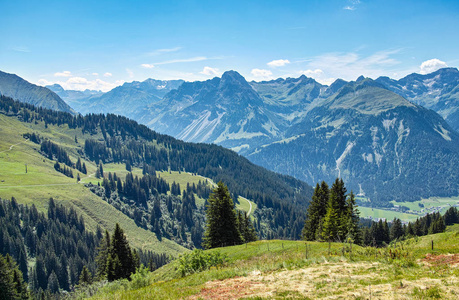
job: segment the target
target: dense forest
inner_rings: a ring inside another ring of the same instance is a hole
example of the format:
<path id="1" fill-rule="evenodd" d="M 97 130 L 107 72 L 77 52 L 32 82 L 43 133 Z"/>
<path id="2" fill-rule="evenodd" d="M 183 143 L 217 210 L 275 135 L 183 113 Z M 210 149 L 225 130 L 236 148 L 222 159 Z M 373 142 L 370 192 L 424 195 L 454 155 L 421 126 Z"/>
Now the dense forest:
<path id="1" fill-rule="evenodd" d="M 362 244 L 366 246 L 376 246 L 380 247 L 388 244 L 393 241 L 401 240 L 415 236 L 421 236 L 443 232 L 444 232 L 447 225 L 459 224 L 459 210 L 455 207 L 450 207 L 443 216 L 439 213 L 431 213 L 417 219 L 413 222 L 409 222 L 404 225 L 400 219 L 396 218 L 391 222 L 380 220 L 377 222 L 369 220 L 363 220 L 362 239 Z"/>
<path id="2" fill-rule="evenodd" d="M 127 118 L 110 114 L 100 115 L 75 116 L 68 113 L 58 112 L 18 102 L 8 97 L 0 96 L 0 111 L 9 116 L 15 116 L 25 122 L 44 122 L 46 125 L 67 126 L 72 129 L 79 129 L 87 137 L 82 147 L 77 154 L 96 163 L 125 163 L 128 170 L 133 166 L 145 169 L 164 171 L 184 171 L 210 178 L 215 182 L 221 181 L 225 183 L 233 195 L 240 195 L 255 202 L 258 208 L 254 214 L 256 221 L 256 229 L 260 238 L 282 238 L 299 239 L 304 221 L 304 213 L 312 193 L 312 188 L 305 183 L 288 176 L 277 174 L 255 165 L 234 152 L 216 145 L 186 143 L 165 135 L 159 134 Z M 55 145 L 52 141 L 41 140 L 41 152 L 49 158 L 82 171 L 86 166 L 70 161 L 64 148 Z M 65 167 L 56 165 L 56 169 L 68 176 L 73 176 Z M 143 200 L 138 202 L 139 210 L 142 205 L 145 209 L 145 198 L 142 193 Z"/>
<path id="3" fill-rule="evenodd" d="M 34 205 L 29 206 L 19 204 L 13 197 L 10 201 L 0 199 L 0 254 L 10 256 L 17 264 L 18 269 L 22 274 L 24 281 L 28 283 L 32 291 L 38 295 L 45 291 L 54 293 L 60 290 L 69 291 L 80 283 L 80 278 L 84 267 L 88 274 L 96 275 L 98 268 L 96 260 L 103 237 L 103 233 L 100 228 L 94 233 L 87 231 L 82 217 L 78 216 L 75 210 L 56 203 L 52 198 L 49 202 L 47 214 L 38 212 Z M 168 262 L 169 258 L 164 255 L 160 255 L 150 252 L 136 251 L 139 263 L 156 268 L 161 266 Z"/>
<path id="4" fill-rule="evenodd" d="M 359 212 L 355 203 L 355 197 L 352 191 L 348 194 L 345 186 L 343 180 L 337 178 L 330 189 L 326 182 L 317 183 L 309 206 L 307 210 L 303 231 L 303 239 L 310 241 L 332 241 L 339 242 L 350 241 L 360 245 L 381 247 L 387 245 L 391 242 L 416 236 L 420 236 L 444 232 L 447 225 L 451 225 L 459 223 L 459 210 L 455 207 L 450 207 L 443 216 L 438 212 L 426 215 L 417 219 L 416 221 L 403 224 L 401 220 L 396 218 L 391 222 L 381 219 L 377 222 L 366 219 L 359 219 Z"/>

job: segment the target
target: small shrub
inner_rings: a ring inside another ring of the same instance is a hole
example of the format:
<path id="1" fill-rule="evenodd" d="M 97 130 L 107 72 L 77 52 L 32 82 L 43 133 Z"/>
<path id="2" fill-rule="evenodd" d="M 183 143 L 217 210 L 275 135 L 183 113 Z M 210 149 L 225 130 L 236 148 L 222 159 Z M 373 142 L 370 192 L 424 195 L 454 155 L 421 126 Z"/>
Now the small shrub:
<path id="1" fill-rule="evenodd" d="M 182 277 L 187 275 L 209 269 L 211 267 L 219 267 L 223 265 L 227 259 L 226 255 L 223 255 L 219 252 L 205 252 L 202 250 L 195 249 L 191 253 L 185 254 L 180 256 L 178 260 L 179 264 L 179 270 Z"/>
<path id="2" fill-rule="evenodd" d="M 139 289 L 143 287 L 147 286 L 151 284 L 150 274 L 151 274 L 147 268 L 142 265 L 137 269 L 136 273 L 132 274 L 131 276 L 130 289 Z"/>

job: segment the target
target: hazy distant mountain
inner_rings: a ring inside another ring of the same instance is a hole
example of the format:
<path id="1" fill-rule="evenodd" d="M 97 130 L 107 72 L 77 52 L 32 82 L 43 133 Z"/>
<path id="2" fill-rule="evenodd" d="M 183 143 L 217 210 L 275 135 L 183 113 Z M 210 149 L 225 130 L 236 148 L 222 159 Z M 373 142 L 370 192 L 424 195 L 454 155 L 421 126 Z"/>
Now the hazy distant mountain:
<path id="1" fill-rule="evenodd" d="M 435 72 L 424 75 L 413 73 L 399 80 L 391 79 L 387 77 L 381 77 L 375 80 L 385 85 L 387 88 L 413 102 L 434 110 L 440 114 L 454 129 L 459 130 L 459 71 L 455 68 L 444 68 Z"/>
<path id="2" fill-rule="evenodd" d="M 344 86 L 335 94 L 310 110 L 302 121 L 292 126 L 285 134 L 285 139 L 262 146 L 246 154 L 251 161 L 272 170 L 292 175 L 311 183 L 323 180 L 330 182 L 337 177 L 342 177 L 354 192 L 365 194 L 376 205 L 387 205 L 389 200 L 412 200 L 430 196 L 449 196 L 459 194 L 459 184 L 457 180 L 457 170 L 459 166 L 459 135 L 436 113 L 417 105 L 386 89 L 380 84 L 370 79 L 357 82 L 352 82 Z"/>
<path id="3" fill-rule="evenodd" d="M 57 84 L 52 84 L 54 85 L 49 85 L 45 87 L 49 89 L 56 93 L 62 99 L 73 108 L 77 110 L 78 111 L 80 107 L 82 100 L 90 98 L 94 96 L 99 96 L 103 94 L 103 92 L 101 91 L 89 90 L 88 89 L 83 91 L 71 90 L 65 90 L 61 85 Z"/>
<path id="4" fill-rule="evenodd" d="M 158 131 L 191 142 L 215 143 L 234 150 L 258 164 L 275 171 L 294 176 L 311 184 L 324 180 L 331 182 L 338 176 L 343 177 L 351 190 L 371 198 L 372 204 L 386 206 L 390 200 L 413 200 L 421 197 L 458 195 L 459 141 L 458 133 L 436 113 L 416 104 L 420 103 L 442 113 L 449 122 L 453 122 L 459 107 L 457 102 L 458 70 L 449 68 L 426 75 L 412 74 L 398 81 L 383 77 L 373 80 L 362 76 L 352 83 L 339 79 L 329 86 L 325 86 L 306 76 L 260 82 L 248 82 L 236 71 L 225 72 L 222 77 L 200 82 L 176 82 L 173 87 L 158 89 L 158 81 L 151 80 L 126 84 L 102 95 L 88 98 L 83 108 L 90 112 L 110 112 L 126 115 Z"/>
<path id="5" fill-rule="evenodd" d="M 248 82 L 236 72 L 230 71 L 217 78 L 203 82 L 184 83 L 181 87 L 167 94 L 163 100 L 150 105 L 148 114 L 139 120 L 157 130 L 188 141 L 214 143 L 234 149 L 258 164 L 275 171 L 295 176 L 312 184 L 322 180 L 331 181 L 338 176 L 343 177 L 352 189 L 367 196 L 377 205 L 386 205 L 391 200 L 411 200 L 431 196 L 459 194 L 459 184 L 454 175 L 459 165 L 459 138 L 457 133 L 437 114 L 413 103 L 388 89 L 384 83 L 360 76 L 355 83 L 337 79 L 329 88 L 308 77 L 281 79 L 264 82 Z"/>
<path id="6" fill-rule="evenodd" d="M 79 112 L 83 114 L 92 113 L 113 113 L 129 117 L 138 120 L 145 114 L 146 107 L 151 104 L 159 101 L 170 91 L 179 87 L 185 81 L 181 80 L 174 80 L 166 81 L 160 80 L 148 79 L 142 82 L 134 81 L 117 87 L 106 93 L 88 90 L 84 91 L 71 91 L 60 89 L 62 87 L 54 85 L 52 88 L 57 90 L 68 103 L 72 103 L 72 107 Z"/>
<path id="7" fill-rule="evenodd" d="M 168 93 L 162 101 L 150 105 L 148 114 L 140 118 L 141 122 L 160 132 L 172 135 L 186 141 L 201 142 L 211 142 L 223 145 L 227 147 L 245 147 L 245 143 L 249 141 L 266 142 L 277 136 L 279 131 L 265 107 L 263 100 L 247 81 L 238 73 L 234 71 L 228 71 L 223 74 L 221 78 L 216 78 L 202 82 L 183 83 L 179 88 Z"/>
<path id="8" fill-rule="evenodd" d="M 0 71 L 0 94 L 7 96 L 19 101 L 55 110 L 74 113 L 71 107 L 67 104 L 55 93 L 47 88 L 30 83 L 16 75 L 7 73 Z"/>

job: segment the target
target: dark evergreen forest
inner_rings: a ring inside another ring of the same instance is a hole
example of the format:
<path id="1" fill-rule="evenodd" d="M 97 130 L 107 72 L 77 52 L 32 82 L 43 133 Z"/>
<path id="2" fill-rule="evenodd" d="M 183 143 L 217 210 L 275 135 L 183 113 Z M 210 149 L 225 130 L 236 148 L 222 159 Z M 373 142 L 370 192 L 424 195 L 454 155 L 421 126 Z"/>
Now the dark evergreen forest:
<path id="1" fill-rule="evenodd" d="M 18 268 L 22 273 L 24 279 L 35 293 L 39 294 L 43 291 L 57 292 L 59 289 L 69 291 L 79 284 L 81 274 L 84 267 L 92 274 L 97 274 L 97 268 L 96 259 L 103 234 L 100 228 L 94 233 L 87 231 L 82 217 L 78 216 L 75 210 L 56 203 L 52 198 L 49 202 L 47 214 L 38 212 L 35 206 L 26 206 L 17 203 L 16 199 L 12 198 L 11 201 L 0 199 L 0 254 L 9 255 L 17 262 Z M 168 262 L 169 258 L 165 255 L 159 255 L 151 252 L 137 251 L 139 262 L 147 266 L 159 267 Z M 36 261 L 32 268 L 27 267 L 29 261 Z"/>
<path id="2" fill-rule="evenodd" d="M 97 163 L 125 163 L 128 170 L 132 165 L 144 169 L 163 171 L 184 171 L 210 178 L 215 182 L 225 182 L 232 194 L 242 196 L 255 202 L 258 208 L 254 215 L 256 219 L 256 229 L 260 238 L 282 238 L 299 239 L 304 222 L 304 212 L 312 195 L 312 188 L 305 183 L 288 176 L 277 174 L 255 165 L 236 153 L 217 145 L 187 143 L 155 132 L 146 127 L 124 117 L 113 115 L 91 114 L 84 116 L 54 111 L 15 101 L 9 97 L 0 96 L 0 111 L 7 115 L 14 116 L 25 122 L 43 122 L 47 125 L 66 126 L 73 129 L 80 129 L 87 138 L 79 155 Z M 50 141 L 41 141 L 42 153 L 68 166 L 71 165 L 81 171 L 87 169 L 80 164 L 71 162 L 65 150 Z M 145 194 L 137 194 L 134 200 L 141 211 L 144 207 L 149 195 L 156 192 L 144 188 Z M 70 172 L 60 165 L 59 170 L 70 177 Z M 133 218 L 138 222 L 144 222 L 137 218 Z"/>

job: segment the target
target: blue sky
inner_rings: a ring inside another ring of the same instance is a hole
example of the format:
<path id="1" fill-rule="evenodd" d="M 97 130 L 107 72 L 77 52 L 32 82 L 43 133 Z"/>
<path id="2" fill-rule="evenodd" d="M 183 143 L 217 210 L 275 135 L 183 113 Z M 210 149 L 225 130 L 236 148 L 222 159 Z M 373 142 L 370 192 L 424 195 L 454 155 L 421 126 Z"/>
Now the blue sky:
<path id="1" fill-rule="evenodd" d="M 18 75 L 35 84 L 61 83 L 65 88 L 80 89 L 101 89 L 105 91 L 123 83 L 135 80 L 142 81 L 148 78 L 165 79 L 205 80 L 219 75 L 226 70 L 236 70 L 248 79 L 257 81 L 283 77 L 299 77 L 302 73 L 323 83 L 329 83 L 338 78 L 354 80 L 360 75 L 375 78 L 382 75 L 399 78 L 413 72 L 428 72 L 444 66 L 458 67 L 459 63 L 459 1 L 394 1 L 390 0 L 272 1 L 172 1 L 10 1 L 0 0 L 2 19 L 0 33 L 0 70 Z"/>

